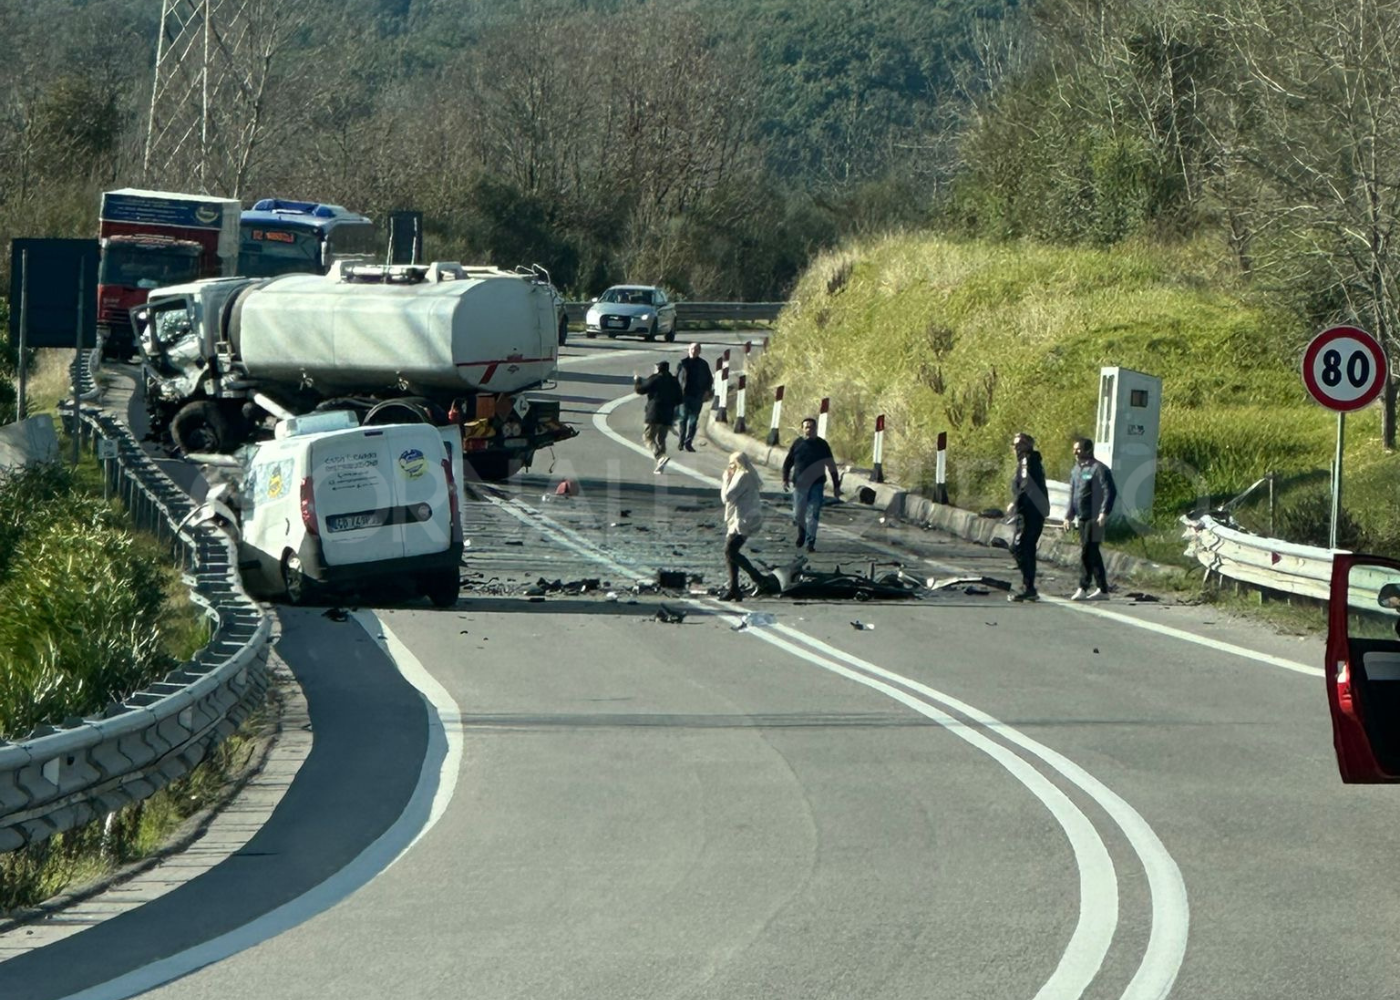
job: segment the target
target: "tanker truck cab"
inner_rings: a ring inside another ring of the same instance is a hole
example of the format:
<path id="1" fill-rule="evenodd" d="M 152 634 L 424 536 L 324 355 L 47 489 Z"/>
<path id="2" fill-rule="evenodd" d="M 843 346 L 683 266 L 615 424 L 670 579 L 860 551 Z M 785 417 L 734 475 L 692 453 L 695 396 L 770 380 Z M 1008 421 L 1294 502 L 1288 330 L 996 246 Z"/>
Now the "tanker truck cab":
<path id="1" fill-rule="evenodd" d="M 458 464 L 439 429 L 425 423 L 355 426 L 356 416 L 346 411 L 327 411 L 278 422 L 274 439 L 249 447 L 238 501 L 241 513 L 240 563 L 250 577 L 251 591 L 284 596 L 290 603 L 305 604 L 335 593 L 359 591 L 371 583 L 426 596 L 439 608 L 457 603 L 463 542 L 454 465 Z"/>

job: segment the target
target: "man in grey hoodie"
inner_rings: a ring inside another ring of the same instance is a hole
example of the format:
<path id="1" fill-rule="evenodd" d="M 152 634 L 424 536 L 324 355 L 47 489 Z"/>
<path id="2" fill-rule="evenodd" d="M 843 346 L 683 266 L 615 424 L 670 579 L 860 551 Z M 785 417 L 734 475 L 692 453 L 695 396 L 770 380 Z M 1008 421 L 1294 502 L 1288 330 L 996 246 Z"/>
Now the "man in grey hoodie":
<path id="1" fill-rule="evenodd" d="M 1076 462 L 1071 472 L 1069 505 L 1065 517 L 1066 529 L 1071 523 L 1080 531 L 1081 551 L 1081 569 L 1080 584 L 1070 600 L 1108 600 L 1108 586 L 1105 567 L 1100 549 L 1105 529 L 1116 499 L 1116 487 L 1109 467 L 1094 457 L 1092 439 L 1080 437 L 1073 440 L 1073 450 Z"/>

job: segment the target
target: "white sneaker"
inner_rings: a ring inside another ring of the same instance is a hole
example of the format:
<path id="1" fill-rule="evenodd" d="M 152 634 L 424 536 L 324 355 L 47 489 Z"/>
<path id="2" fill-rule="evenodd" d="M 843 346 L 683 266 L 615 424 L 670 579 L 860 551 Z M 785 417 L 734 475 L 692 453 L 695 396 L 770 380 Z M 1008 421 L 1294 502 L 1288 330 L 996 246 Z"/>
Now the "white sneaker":
<path id="1" fill-rule="evenodd" d="M 1105 601 L 1109 599 L 1109 595 L 1103 590 L 1096 587 L 1084 597 L 1084 600 L 1091 601 Z"/>
<path id="2" fill-rule="evenodd" d="M 1068 598 L 1072 601 L 1082 601 L 1088 598 L 1088 592 L 1082 587 L 1080 587 Z"/>
<path id="3" fill-rule="evenodd" d="M 669 456 L 664 456 L 664 455 L 657 460 L 654 471 L 656 473 L 661 473 L 669 462 Z"/>

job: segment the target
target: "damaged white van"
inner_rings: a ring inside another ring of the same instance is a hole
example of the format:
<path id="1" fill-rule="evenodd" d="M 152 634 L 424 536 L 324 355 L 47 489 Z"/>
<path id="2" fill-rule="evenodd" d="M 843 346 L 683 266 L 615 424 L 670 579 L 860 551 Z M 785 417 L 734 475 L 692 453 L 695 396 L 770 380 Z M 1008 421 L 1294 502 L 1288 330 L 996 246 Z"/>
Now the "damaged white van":
<path id="1" fill-rule="evenodd" d="M 243 453 L 241 482 L 232 497 L 239 523 L 240 566 L 250 593 L 282 596 L 294 604 L 312 603 L 323 597 L 385 583 L 428 597 L 437 607 L 450 607 L 458 601 L 463 538 L 457 488 L 460 452 L 438 428 L 426 423 L 359 426 L 354 412 L 328 411 L 280 421 L 274 440 L 253 445 Z"/>

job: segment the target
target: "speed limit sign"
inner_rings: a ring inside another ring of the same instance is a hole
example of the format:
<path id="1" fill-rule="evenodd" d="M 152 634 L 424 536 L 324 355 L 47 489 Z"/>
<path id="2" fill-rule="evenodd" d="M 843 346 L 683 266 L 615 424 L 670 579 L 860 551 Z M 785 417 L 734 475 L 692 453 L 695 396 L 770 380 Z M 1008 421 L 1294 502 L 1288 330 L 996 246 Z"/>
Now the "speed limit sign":
<path id="1" fill-rule="evenodd" d="M 1380 345 L 1372 335 L 1356 327 L 1338 326 L 1323 331 L 1310 342 L 1303 355 L 1302 376 L 1307 391 L 1322 406 L 1341 413 L 1357 410 L 1373 402 L 1381 393 L 1387 370 L 1385 355 Z"/>

